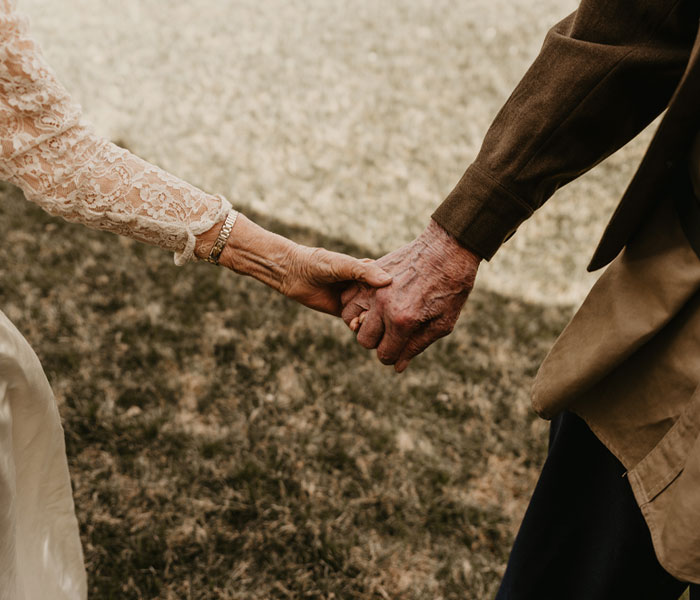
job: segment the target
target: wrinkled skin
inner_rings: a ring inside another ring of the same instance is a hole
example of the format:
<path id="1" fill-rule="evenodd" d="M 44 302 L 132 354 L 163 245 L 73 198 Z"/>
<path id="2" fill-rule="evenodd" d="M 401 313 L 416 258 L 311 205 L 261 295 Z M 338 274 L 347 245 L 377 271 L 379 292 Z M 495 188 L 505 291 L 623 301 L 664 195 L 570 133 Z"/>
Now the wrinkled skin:
<path id="1" fill-rule="evenodd" d="M 219 264 L 238 273 L 254 277 L 292 299 L 314 310 L 340 316 L 341 308 L 341 294 L 351 282 L 360 282 L 370 288 L 389 285 L 391 278 L 373 260 L 356 258 L 321 248 L 314 248 L 297 244 L 288 239 L 261 228 L 240 213 L 219 259 Z M 198 237 L 194 253 L 201 258 L 206 257 L 218 236 L 223 223 L 219 223 Z"/>
<path id="2" fill-rule="evenodd" d="M 350 282 L 362 282 L 371 289 L 388 284 L 392 279 L 371 259 L 356 259 L 346 255 L 333 252 L 320 248 L 312 248 L 296 244 L 286 268 L 286 274 L 281 283 L 279 291 L 288 297 L 310 308 L 339 317 L 342 309 L 341 294 Z"/>
<path id="3" fill-rule="evenodd" d="M 462 246 L 436 222 L 432 221 L 425 231 L 414 241 L 378 260 L 376 264 L 394 277 L 391 285 L 380 289 L 373 289 L 361 283 L 351 284 L 342 296 L 343 309 L 342 318 L 351 329 L 357 332 L 357 341 L 367 349 L 377 348 L 377 356 L 382 363 L 395 366 L 397 373 L 405 370 L 411 360 L 435 341 L 451 332 L 473 287 L 480 258 Z"/>

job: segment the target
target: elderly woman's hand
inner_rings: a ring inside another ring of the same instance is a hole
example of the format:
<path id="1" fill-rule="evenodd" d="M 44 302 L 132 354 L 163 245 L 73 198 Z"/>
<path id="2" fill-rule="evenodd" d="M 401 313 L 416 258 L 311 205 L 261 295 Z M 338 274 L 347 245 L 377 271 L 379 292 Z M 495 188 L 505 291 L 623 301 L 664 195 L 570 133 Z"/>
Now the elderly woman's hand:
<path id="1" fill-rule="evenodd" d="M 342 308 L 340 297 L 348 282 L 359 281 L 374 287 L 382 287 L 391 283 L 392 278 L 371 259 L 359 259 L 320 248 L 312 248 L 297 244 L 288 239 L 265 230 L 240 214 L 219 260 L 219 264 L 241 274 L 252 276 L 287 296 L 310 308 L 339 316 Z M 218 235 L 221 223 L 198 237 L 195 253 L 201 258 L 207 256 Z"/>
<path id="2" fill-rule="evenodd" d="M 371 259 L 359 259 L 320 248 L 313 248 L 297 245 L 290 254 L 290 259 L 286 267 L 286 272 L 279 291 L 285 295 L 313 309 L 339 316 L 342 310 L 340 297 L 348 282 L 359 281 L 374 287 L 382 287 L 391 283 L 392 278 Z"/>

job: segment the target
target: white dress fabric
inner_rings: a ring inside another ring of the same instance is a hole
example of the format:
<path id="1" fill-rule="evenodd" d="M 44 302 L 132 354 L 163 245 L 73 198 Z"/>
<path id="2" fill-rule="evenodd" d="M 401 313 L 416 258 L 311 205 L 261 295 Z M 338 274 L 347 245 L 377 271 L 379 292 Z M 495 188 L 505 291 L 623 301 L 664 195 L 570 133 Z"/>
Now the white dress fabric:
<path id="1" fill-rule="evenodd" d="M 35 353 L 4 314 L 0 311 L 0 600 L 76 600 L 86 598 L 86 577 L 65 451 L 63 430 L 53 394 Z"/>
<path id="2" fill-rule="evenodd" d="M 177 265 L 192 260 L 196 236 L 223 220 L 231 207 L 224 198 L 207 194 L 97 136 L 81 118 L 80 107 L 73 102 L 42 57 L 37 46 L 28 35 L 26 20 L 18 15 L 11 0 L 0 0 L 0 178 L 18 185 L 29 199 L 53 214 L 93 227 L 119 233 L 173 251 Z M 9 320 L 0 311 L 0 600 L 78 600 L 86 598 L 86 577 L 72 495 L 60 417 L 51 389 L 34 352 Z"/>

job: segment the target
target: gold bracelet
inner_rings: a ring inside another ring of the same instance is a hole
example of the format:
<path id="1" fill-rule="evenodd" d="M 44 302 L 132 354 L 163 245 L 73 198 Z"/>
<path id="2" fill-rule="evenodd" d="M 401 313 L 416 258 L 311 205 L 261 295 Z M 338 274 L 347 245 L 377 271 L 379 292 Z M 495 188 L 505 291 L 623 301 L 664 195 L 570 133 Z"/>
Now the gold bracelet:
<path id="1" fill-rule="evenodd" d="M 220 256 L 225 246 L 237 219 L 239 212 L 232 209 L 228 214 L 216 240 L 208 256 L 204 260 L 213 264 L 218 265 Z"/>

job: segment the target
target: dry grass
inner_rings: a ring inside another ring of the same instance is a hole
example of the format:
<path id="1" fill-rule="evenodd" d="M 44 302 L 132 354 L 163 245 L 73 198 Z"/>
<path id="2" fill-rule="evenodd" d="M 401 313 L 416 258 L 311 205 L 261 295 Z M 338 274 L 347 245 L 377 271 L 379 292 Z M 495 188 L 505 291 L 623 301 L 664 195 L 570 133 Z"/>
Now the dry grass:
<path id="1" fill-rule="evenodd" d="M 228 195 L 237 206 L 321 231 L 381 254 L 415 237 L 476 155 L 488 125 L 540 49 L 546 30 L 577 6 L 576 0 L 391 0 L 273 0 L 199 1 L 125 0 L 118 2 L 21 0 L 50 61 L 100 133 L 123 142 L 136 153 L 207 190 Z M 594 280 L 584 269 L 621 193 L 642 156 L 649 132 L 601 166 L 568 187 L 529 220 L 481 272 L 480 287 L 532 301 L 573 304 L 580 302 Z"/>
<path id="2" fill-rule="evenodd" d="M 60 403 L 93 598 L 308 598 L 485 599 L 494 593 L 515 530 L 544 455 L 545 426 L 529 409 L 528 388 L 539 361 L 568 315 L 569 308 L 543 308 L 476 291 L 454 334 L 434 346 L 403 376 L 394 375 L 359 348 L 340 322 L 306 311 L 253 281 L 202 264 L 177 269 L 162 251 L 54 220 L 23 200 L 13 188 L 0 191 L 0 306 L 27 337 L 40 356 Z M 302 230 L 263 220 L 264 224 L 301 241 L 364 254 L 362 250 Z"/>

